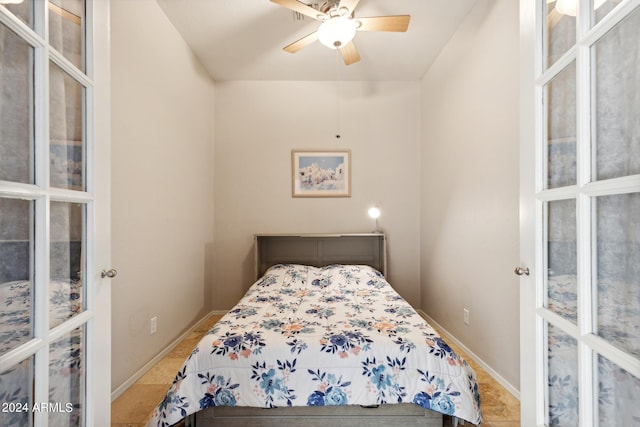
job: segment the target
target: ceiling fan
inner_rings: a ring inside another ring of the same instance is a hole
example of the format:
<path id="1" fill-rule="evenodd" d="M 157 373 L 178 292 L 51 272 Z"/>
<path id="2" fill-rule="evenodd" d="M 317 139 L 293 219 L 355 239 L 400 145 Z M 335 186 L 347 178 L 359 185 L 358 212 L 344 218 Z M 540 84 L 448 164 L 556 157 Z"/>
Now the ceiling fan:
<path id="1" fill-rule="evenodd" d="M 283 50 L 291 53 L 295 53 L 317 40 L 327 47 L 339 50 L 346 65 L 350 65 L 360 60 L 360 56 L 352 40 L 357 31 L 371 31 L 406 32 L 410 21 L 410 15 L 386 16 L 355 18 L 354 11 L 360 0 L 327 0 L 317 9 L 297 0 L 271 0 L 272 2 L 298 13 L 312 18 L 321 22 L 318 30 L 284 47 Z"/>

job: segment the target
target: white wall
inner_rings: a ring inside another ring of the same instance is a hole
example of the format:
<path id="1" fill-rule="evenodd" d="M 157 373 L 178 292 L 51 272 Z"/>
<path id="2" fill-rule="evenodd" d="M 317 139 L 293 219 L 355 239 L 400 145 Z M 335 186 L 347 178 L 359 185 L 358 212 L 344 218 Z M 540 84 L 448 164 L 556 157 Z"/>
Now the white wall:
<path id="1" fill-rule="evenodd" d="M 519 261 L 518 208 L 518 152 L 519 130 L 518 101 L 519 57 L 518 2 L 511 0 L 479 0 L 466 19 L 422 80 L 421 193 L 421 306 L 430 316 L 462 342 L 515 388 L 519 389 L 519 281 L 512 271 Z M 463 325 L 463 308 L 470 309 L 470 326 Z"/>
<path id="2" fill-rule="evenodd" d="M 113 362 L 112 390 L 119 386 L 209 310 L 211 295 L 211 259 L 213 236 L 213 150 L 214 84 L 154 0 L 111 1 L 112 69 L 112 236 L 113 264 L 119 274 L 112 282 L 113 304 L 112 308 Z M 152 316 L 158 316 L 158 332 L 150 336 L 149 323 Z"/>
<path id="3" fill-rule="evenodd" d="M 418 82 L 404 83 L 340 82 L 340 139 L 336 139 L 336 82 L 234 82 L 216 82 L 215 212 L 214 309 L 228 309 L 234 305 L 253 281 L 253 235 L 257 233 L 300 233 L 371 232 L 375 224 L 367 215 L 368 208 L 375 204 L 381 208 L 380 226 L 387 235 L 390 261 L 389 274 L 391 282 L 408 301 L 417 305 L 419 300 L 419 176 L 420 86 Z M 352 198 L 291 198 L 291 149 L 350 149 L 352 153 Z"/>

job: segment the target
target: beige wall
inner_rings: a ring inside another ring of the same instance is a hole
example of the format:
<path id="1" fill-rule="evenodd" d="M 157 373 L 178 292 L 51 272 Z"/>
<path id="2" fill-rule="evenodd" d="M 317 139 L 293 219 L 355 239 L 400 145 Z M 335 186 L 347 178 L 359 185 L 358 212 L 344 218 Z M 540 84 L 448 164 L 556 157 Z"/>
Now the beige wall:
<path id="1" fill-rule="evenodd" d="M 213 235 L 213 158 L 214 84 L 154 0 L 111 1 L 112 69 L 112 224 L 113 264 L 119 274 L 112 282 L 112 347 L 113 357 L 112 390 L 118 387 L 210 309 L 211 274 L 210 270 Z M 150 319 L 158 316 L 158 332 L 150 336 Z"/>
<path id="2" fill-rule="evenodd" d="M 340 82 L 340 140 L 336 139 L 336 82 L 216 82 L 215 86 L 153 0 L 131 2 L 112 2 L 113 88 L 113 262 L 120 274 L 113 282 L 113 388 L 129 378 L 208 309 L 228 309 L 236 303 L 253 280 L 253 233 L 368 232 L 375 224 L 365 213 L 372 204 L 382 208 L 380 226 L 389 237 L 389 280 L 409 302 L 430 315 L 517 388 L 519 383 L 518 280 L 511 271 L 518 262 L 518 31 L 517 2 L 510 0 L 481 0 L 421 82 Z M 352 149 L 352 198 L 327 199 L 291 198 L 291 149 Z M 149 318 L 158 315 L 158 334 L 149 336 Z M 471 326 L 462 324 L 462 308 L 471 310 Z"/>
<path id="3" fill-rule="evenodd" d="M 420 83 L 378 83 L 340 82 L 340 139 L 336 139 L 336 82 L 216 82 L 215 212 L 214 309 L 231 308 L 245 292 L 253 279 L 253 234 L 258 233 L 302 233 L 371 232 L 375 224 L 367 215 L 368 208 L 375 204 L 381 208 L 380 226 L 387 235 L 390 260 L 389 275 L 392 283 L 410 303 L 419 304 L 419 176 Z M 350 149 L 352 153 L 352 198 L 291 198 L 291 149 Z"/>
<path id="4" fill-rule="evenodd" d="M 511 0 L 480 0 L 422 80 L 421 191 L 421 307 L 435 320 L 451 333 L 512 385 L 519 389 L 519 281 L 512 271 L 519 261 L 518 208 L 518 128 L 519 57 L 518 2 Z M 463 308 L 470 309 L 470 326 L 463 325 Z"/>

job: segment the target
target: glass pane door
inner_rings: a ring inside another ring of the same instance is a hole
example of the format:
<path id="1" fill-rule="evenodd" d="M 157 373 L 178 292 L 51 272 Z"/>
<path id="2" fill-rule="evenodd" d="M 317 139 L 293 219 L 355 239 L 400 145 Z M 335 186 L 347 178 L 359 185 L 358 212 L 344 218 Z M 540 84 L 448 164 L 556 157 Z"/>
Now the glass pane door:
<path id="1" fill-rule="evenodd" d="M 531 340 L 537 342 L 536 417 L 539 423 L 552 426 L 605 426 L 640 425 L 640 331 L 640 155 L 640 1 L 576 0 L 537 0 L 537 67 L 535 75 L 537 152 L 535 171 L 536 226 L 535 249 L 541 274 L 537 274 L 535 310 L 537 334 Z"/>
<path id="2" fill-rule="evenodd" d="M 88 95 L 93 89 L 93 82 L 86 72 L 87 29 L 85 0 L 26 1 L 0 6 L 0 372 L 0 423 L 3 427 L 42 426 L 77 426 L 94 425 L 87 418 L 87 389 L 91 373 L 88 345 L 93 317 L 90 293 L 94 281 L 87 273 L 90 264 L 93 197 L 90 181 L 92 161 L 88 156 L 92 141 L 87 125 L 92 109 Z"/>

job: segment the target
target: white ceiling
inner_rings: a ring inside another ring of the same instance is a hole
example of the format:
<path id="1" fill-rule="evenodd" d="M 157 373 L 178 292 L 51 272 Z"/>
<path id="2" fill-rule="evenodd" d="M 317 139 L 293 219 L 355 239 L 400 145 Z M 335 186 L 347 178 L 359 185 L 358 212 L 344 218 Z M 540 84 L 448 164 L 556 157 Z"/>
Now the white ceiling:
<path id="1" fill-rule="evenodd" d="M 310 19 L 296 20 L 292 12 L 267 0 L 156 0 L 168 17 L 202 62 L 214 80 L 336 80 L 389 81 L 419 81 L 476 1 L 477 0 L 361 0 L 356 9 L 355 16 L 412 15 L 407 33 L 373 32 L 358 32 L 353 40 L 361 56 L 361 61 L 346 67 L 337 52 L 322 45 L 317 41 L 294 54 L 283 51 L 283 47 L 316 30 L 320 22 Z M 320 2 L 324 0 L 305 0 L 306 4 Z"/>

